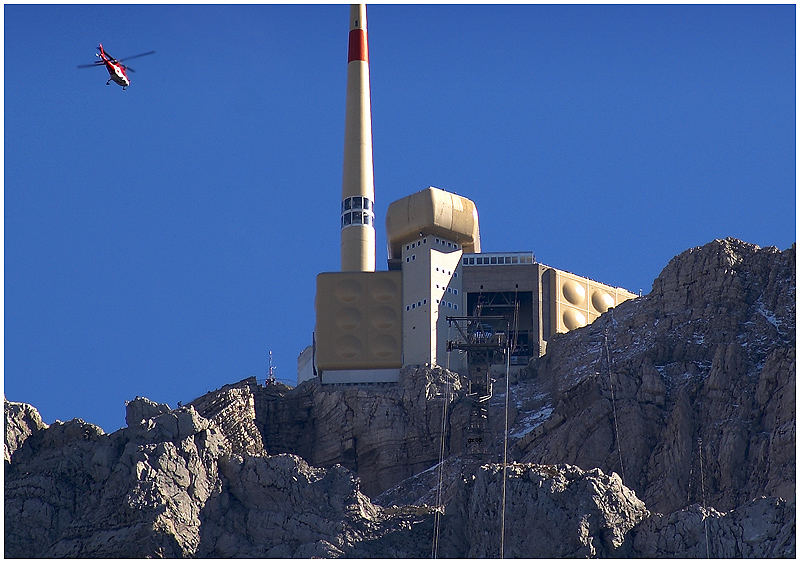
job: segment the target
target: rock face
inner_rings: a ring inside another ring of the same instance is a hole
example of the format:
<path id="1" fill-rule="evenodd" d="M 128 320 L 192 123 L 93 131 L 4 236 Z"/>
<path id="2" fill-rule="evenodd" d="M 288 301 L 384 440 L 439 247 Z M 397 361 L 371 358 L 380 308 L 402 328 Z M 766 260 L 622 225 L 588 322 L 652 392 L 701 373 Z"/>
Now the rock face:
<path id="1" fill-rule="evenodd" d="M 589 326 L 556 338 L 546 355 L 532 365 L 534 377 L 550 394 L 554 409 L 551 416 L 561 421 L 555 429 L 518 441 L 516 454 L 524 461 L 573 464 L 619 473 L 651 510 L 668 513 L 698 502 L 726 511 L 761 496 L 795 498 L 795 251 L 758 247 L 728 238 L 686 252 L 673 259 L 655 281 L 650 295 L 621 305 Z"/>
<path id="2" fill-rule="evenodd" d="M 405 368 L 397 385 L 323 386 L 309 381 L 293 389 L 279 384 L 259 385 L 254 378 L 227 385 L 176 409 L 139 397 L 126 404 L 127 427 L 109 435 L 79 419 L 47 426 L 32 406 L 5 401 L 5 557 L 353 557 L 498 557 L 501 546 L 506 557 L 795 557 L 795 250 L 763 249 L 728 238 L 682 253 L 667 265 L 648 296 L 621 304 L 587 327 L 550 339 L 547 355 L 531 363 L 529 373 L 509 382 L 496 381 L 494 395 L 482 405 L 485 423 L 475 433 L 475 406 L 458 375 L 437 367 Z M 503 468 L 505 403 L 509 403 L 508 468 Z"/>
<path id="3" fill-rule="evenodd" d="M 388 513 L 363 495 L 354 476 L 340 465 L 329 469 L 313 468 L 296 456 L 238 456 L 229 440 L 215 423 L 200 416 L 192 405 L 158 414 L 161 408 L 149 409 L 154 416 L 107 436 L 99 427 L 78 420 L 55 424 L 28 437 L 5 471 L 5 557 L 149 558 L 154 557 L 323 557 L 340 555 L 400 530 L 408 530 L 418 517 L 414 511 Z M 408 553 L 400 541 L 389 551 L 405 557 Z M 151 405 L 143 402 L 130 410 L 141 412 Z M 24 416 L 24 409 L 10 410 L 6 404 L 6 413 Z"/>
<path id="4" fill-rule="evenodd" d="M 635 556 L 649 558 L 663 557 L 686 558 L 794 558 L 796 551 L 794 505 L 781 499 L 760 498 L 752 501 L 728 513 L 720 513 L 713 509 L 706 510 L 696 504 L 669 515 L 656 514 L 638 527 L 632 535 Z"/>
<path id="5" fill-rule="evenodd" d="M 4 411 L 5 415 L 4 424 L 5 435 L 4 440 L 4 459 L 6 464 L 10 463 L 13 453 L 21 446 L 24 441 L 34 433 L 48 427 L 43 421 L 37 410 L 30 405 L 16 402 L 11 402 L 4 400 Z"/>
<path id="6" fill-rule="evenodd" d="M 322 385 L 310 381 L 290 390 L 282 386 L 254 387 L 256 398 L 256 422 L 261 429 L 266 450 L 270 453 L 295 453 L 312 464 L 325 467 L 340 464 L 358 473 L 364 493 L 376 495 L 402 480 L 430 467 L 438 462 L 441 445 L 445 386 L 450 390 L 448 404 L 457 398 L 463 386 L 460 376 L 438 367 L 427 369 L 403 368 L 399 384 L 370 386 Z"/>
<path id="7" fill-rule="evenodd" d="M 500 530 L 502 503 L 502 465 L 493 464 L 481 467 L 473 478 L 469 478 L 448 507 L 444 525 L 446 541 L 442 539 L 444 556 L 455 557 L 495 558 L 500 557 L 553 558 L 619 557 L 627 554 L 624 544 L 628 532 L 649 515 L 644 503 L 625 487 L 617 474 L 607 476 L 597 469 L 586 472 L 574 466 L 563 465 L 513 464 L 507 468 L 505 503 L 505 531 L 501 540 Z"/>

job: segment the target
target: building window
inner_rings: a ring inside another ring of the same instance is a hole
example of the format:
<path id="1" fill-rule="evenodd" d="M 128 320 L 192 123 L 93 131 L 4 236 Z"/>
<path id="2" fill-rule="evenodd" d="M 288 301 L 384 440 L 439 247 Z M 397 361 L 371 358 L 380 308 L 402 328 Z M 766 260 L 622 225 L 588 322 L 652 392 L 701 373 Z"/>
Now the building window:
<path id="1" fill-rule="evenodd" d="M 361 196 L 347 197 L 342 202 L 341 208 L 342 210 L 341 224 L 342 228 L 353 225 L 374 225 L 374 216 L 373 212 L 374 206 L 372 202 L 369 198 Z"/>

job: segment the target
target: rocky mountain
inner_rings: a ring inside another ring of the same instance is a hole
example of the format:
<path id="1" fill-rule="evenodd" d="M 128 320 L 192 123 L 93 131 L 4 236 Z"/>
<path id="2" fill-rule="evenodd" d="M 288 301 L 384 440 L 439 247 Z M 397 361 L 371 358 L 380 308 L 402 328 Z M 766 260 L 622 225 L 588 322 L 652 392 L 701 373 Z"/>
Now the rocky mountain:
<path id="1" fill-rule="evenodd" d="M 665 267 L 648 295 L 620 305 L 587 327 L 551 339 L 547 352 L 518 377 L 496 380 L 492 398 L 479 406 L 468 396 L 460 376 L 438 367 L 405 368 L 397 385 L 259 385 L 254 378 L 227 385 L 176 409 L 139 397 L 126 404 L 126 427 L 111 434 L 81 420 L 44 424 L 33 406 L 5 401 L 5 557 L 432 557 L 782 557 L 795 557 L 795 249 L 764 248 L 727 238 L 681 253 Z M 503 438 L 508 403 L 508 442 Z M 510 464 L 503 472 L 503 452 Z"/>

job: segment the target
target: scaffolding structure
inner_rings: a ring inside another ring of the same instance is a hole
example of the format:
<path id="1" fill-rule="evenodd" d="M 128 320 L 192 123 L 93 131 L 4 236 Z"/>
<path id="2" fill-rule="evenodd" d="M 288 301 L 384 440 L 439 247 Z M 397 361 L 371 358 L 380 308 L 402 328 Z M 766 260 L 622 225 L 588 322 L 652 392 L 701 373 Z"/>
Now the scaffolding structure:
<path id="1" fill-rule="evenodd" d="M 470 417 L 465 433 L 464 451 L 467 457 L 484 460 L 489 453 L 486 442 L 489 410 L 487 404 L 493 393 L 492 364 L 505 363 L 516 353 L 517 341 L 515 337 L 519 311 L 519 301 L 515 299 L 505 307 L 505 314 L 497 315 L 482 315 L 483 303 L 479 301 L 471 316 L 450 316 L 446 318 L 451 328 L 455 328 L 458 337 L 447 341 L 447 351 L 460 350 L 467 352 L 468 389 L 466 398 L 470 403 Z M 497 306 L 493 305 L 493 312 L 497 311 Z"/>

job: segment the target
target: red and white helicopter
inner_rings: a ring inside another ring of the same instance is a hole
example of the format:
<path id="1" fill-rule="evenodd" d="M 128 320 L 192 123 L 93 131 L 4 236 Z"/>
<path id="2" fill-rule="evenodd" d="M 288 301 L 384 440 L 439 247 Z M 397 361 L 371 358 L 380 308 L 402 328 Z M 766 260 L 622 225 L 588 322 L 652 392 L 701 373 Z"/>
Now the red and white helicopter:
<path id="1" fill-rule="evenodd" d="M 127 75 L 127 71 L 134 72 L 134 70 L 129 66 L 122 64 L 122 61 L 149 55 L 155 53 L 155 51 L 150 51 L 121 59 L 117 59 L 105 52 L 102 44 L 100 43 L 97 48 L 100 52 L 95 55 L 101 59 L 91 64 L 83 65 L 78 65 L 78 68 L 86 68 L 104 65 L 110 76 L 106 84 L 109 85 L 112 80 L 122 86 L 124 91 L 130 84 L 130 80 Z"/>

